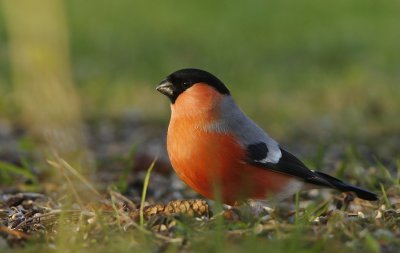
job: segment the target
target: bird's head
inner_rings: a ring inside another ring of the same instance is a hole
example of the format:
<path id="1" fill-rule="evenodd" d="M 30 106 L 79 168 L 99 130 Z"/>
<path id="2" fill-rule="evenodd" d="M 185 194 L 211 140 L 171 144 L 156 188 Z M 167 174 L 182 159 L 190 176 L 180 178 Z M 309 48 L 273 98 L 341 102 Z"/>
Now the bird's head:
<path id="1" fill-rule="evenodd" d="M 214 89 L 219 93 L 225 95 L 231 94 L 224 84 L 216 77 L 210 73 L 203 70 L 191 68 L 187 68 L 176 71 L 166 77 L 159 85 L 156 89 L 161 93 L 165 95 L 170 99 L 173 105 L 177 99 L 181 94 L 198 84 L 204 84 L 209 86 Z"/>

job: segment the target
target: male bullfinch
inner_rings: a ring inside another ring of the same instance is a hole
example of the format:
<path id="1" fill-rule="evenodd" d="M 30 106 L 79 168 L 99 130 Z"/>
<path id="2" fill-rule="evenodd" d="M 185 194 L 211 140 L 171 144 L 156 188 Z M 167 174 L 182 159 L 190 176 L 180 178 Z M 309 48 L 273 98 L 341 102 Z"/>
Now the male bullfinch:
<path id="1" fill-rule="evenodd" d="M 215 199 L 217 191 L 223 203 L 230 204 L 246 199 L 262 199 L 273 196 L 280 199 L 288 197 L 306 186 L 325 187 L 336 189 L 343 192 L 354 192 L 359 198 L 372 201 L 377 199 L 377 195 L 368 191 L 346 183 L 338 179 L 321 172 L 308 169 L 306 165 L 293 155 L 284 149 L 240 110 L 231 96 L 229 91 L 222 81 L 213 75 L 205 71 L 197 69 L 182 69 L 171 74 L 158 85 L 157 90 L 168 97 L 171 102 L 171 117 L 167 137 L 167 148 L 169 157 L 173 167 L 180 178 L 198 193 L 210 199 Z"/>

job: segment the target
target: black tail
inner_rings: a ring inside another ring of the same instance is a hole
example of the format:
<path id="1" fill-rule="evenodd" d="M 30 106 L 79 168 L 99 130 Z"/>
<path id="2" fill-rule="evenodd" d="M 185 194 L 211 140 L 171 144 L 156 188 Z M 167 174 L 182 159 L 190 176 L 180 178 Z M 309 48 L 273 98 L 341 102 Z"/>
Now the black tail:
<path id="1" fill-rule="evenodd" d="M 354 192 L 357 196 L 358 197 L 365 200 L 373 201 L 378 200 L 378 196 L 374 193 L 352 185 L 346 183 L 336 178 L 321 172 L 316 171 L 312 171 L 319 176 L 318 177 L 329 183 L 329 185 L 325 185 L 336 189 L 343 192 Z"/>

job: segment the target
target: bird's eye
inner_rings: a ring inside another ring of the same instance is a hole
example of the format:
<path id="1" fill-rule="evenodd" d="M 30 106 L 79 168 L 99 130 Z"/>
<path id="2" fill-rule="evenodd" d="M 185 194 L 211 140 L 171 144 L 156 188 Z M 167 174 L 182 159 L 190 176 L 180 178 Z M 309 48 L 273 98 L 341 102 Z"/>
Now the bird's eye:
<path id="1" fill-rule="evenodd" d="M 190 82 L 184 82 L 182 85 L 183 88 L 186 89 L 187 89 L 191 86 Z"/>

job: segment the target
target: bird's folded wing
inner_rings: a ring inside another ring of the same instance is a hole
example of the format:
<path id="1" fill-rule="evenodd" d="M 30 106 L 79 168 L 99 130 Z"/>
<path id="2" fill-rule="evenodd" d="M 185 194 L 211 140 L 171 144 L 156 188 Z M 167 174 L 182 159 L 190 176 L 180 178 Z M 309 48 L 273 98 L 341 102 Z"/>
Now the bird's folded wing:
<path id="1" fill-rule="evenodd" d="M 262 169 L 267 169 L 293 176 L 307 183 L 319 186 L 322 186 L 336 189 L 343 192 L 353 192 L 360 198 L 373 201 L 377 200 L 378 196 L 374 193 L 356 186 L 348 184 L 339 179 L 318 171 L 309 170 L 306 165 L 293 155 L 287 151 L 279 147 L 281 153 L 280 158 L 276 163 L 270 162 L 268 158 L 269 154 L 268 145 L 262 142 L 258 142 L 247 146 L 247 162 Z M 277 156 L 277 154 L 272 154 L 272 156 Z"/>
<path id="2" fill-rule="evenodd" d="M 271 156 L 270 152 L 266 143 L 258 142 L 247 146 L 247 158 L 246 162 L 261 168 L 266 169 L 272 170 L 277 172 L 293 176 L 308 183 L 322 186 L 333 187 L 333 185 L 323 178 L 316 173 L 307 168 L 307 166 L 296 157 L 287 151 L 279 147 L 281 154 L 279 161 L 275 163 L 269 161 L 268 156 Z"/>

